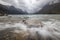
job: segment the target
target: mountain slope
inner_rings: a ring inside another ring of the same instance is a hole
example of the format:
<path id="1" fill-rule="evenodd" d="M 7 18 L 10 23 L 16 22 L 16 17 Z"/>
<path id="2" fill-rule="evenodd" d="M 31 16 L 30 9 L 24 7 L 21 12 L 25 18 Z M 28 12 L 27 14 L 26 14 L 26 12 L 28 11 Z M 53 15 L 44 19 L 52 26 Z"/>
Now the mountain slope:
<path id="1" fill-rule="evenodd" d="M 60 12 L 60 3 L 55 3 L 57 4 L 48 5 L 50 4 L 45 5 L 42 9 L 43 10 L 41 10 L 38 12 L 34 14 L 59 14 Z"/>
<path id="2" fill-rule="evenodd" d="M 20 9 L 16 8 L 13 6 L 7 6 L 0 4 L 0 14 L 4 15 L 5 14 L 24 14 L 24 12 Z"/>
<path id="3" fill-rule="evenodd" d="M 0 16 L 7 14 L 8 14 L 8 10 L 6 9 L 9 9 L 5 6 L 0 4 Z"/>

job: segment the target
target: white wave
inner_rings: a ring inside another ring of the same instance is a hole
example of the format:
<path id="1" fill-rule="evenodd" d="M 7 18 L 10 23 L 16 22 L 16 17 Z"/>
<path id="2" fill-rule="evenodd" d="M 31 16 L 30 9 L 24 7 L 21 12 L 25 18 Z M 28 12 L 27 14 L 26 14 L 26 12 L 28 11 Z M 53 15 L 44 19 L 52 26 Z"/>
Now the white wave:
<path id="1" fill-rule="evenodd" d="M 59 40 L 60 36 L 60 21 L 56 20 L 51 20 L 53 21 L 50 20 L 48 21 L 42 21 L 43 25 L 43 26 L 36 27 L 38 26 L 35 27 L 34 24 L 30 29 L 28 25 L 27 27 L 27 25 L 23 23 L 19 23 L 9 24 L 5 24 L 5 27 L 4 27 L 0 25 L 0 28 L 3 28 L 3 30 L 7 28 L 11 28 L 15 27 L 21 29 L 21 30 L 16 29 L 12 32 L 19 33 L 22 31 L 28 31 L 32 34 L 30 35 L 35 35 L 36 32 L 39 32 L 37 33 L 43 37 L 50 37 L 56 40 Z"/>

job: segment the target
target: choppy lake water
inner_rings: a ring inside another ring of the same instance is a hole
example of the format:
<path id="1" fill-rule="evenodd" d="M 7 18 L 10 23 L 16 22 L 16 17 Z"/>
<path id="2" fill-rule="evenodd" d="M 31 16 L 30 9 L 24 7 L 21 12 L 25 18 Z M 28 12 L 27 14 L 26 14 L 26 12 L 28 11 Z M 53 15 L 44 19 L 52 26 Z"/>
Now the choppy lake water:
<path id="1" fill-rule="evenodd" d="M 14 15 L 14 16 L 10 15 L 9 16 L 3 16 L 3 17 L 0 17 L 0 31 L 3 31 L 2 33 L 2 37 L 4 32 L 7 32 L 2 30 L 7 30 L 9 34 L 9 32 L 12 32 L 12 35 L 13 33 L 17 33 L 17 34 L 24 34 L 20 36 L 26 37 L 26 36 L 29 36 L 30 34 L 31 38 L 34 38 L 34 36 L 38 35 L 37 36 L 40 35 L 39 37 L 36 38 L 38 40 L 39 38 L 40 40 L 60 40 L 60 18 L 59 17 L 60 17 L 60 15 Z M 0 38 L 1 39 L 3 40 L 2 38 L 4 37 Z M 30 40 L 30 39 L 27 39 Z M 0 33 L 1 34 L 1 32 Z M 30 38 L 30 37 L 29 37 Z M 13 38 L 12 39 L 13 39 Z M 7 40 L 7 39 L 6 39 Z M 10 40 L 10 39 L 9 40 Z"/>

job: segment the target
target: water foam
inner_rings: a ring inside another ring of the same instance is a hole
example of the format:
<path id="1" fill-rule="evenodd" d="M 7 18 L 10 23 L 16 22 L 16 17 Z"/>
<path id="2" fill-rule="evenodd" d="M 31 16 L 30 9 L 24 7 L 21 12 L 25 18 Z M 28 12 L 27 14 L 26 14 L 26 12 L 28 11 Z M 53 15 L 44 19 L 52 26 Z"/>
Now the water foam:
<path id="1" fill-rule="evenodd" d="M 38 33 L 38 34 L 42 36 L 43 37 L 50 37 L 54 39 L 59 40 L 60 36 L 60 21 L 56 20 L 50 21 L 52 20 L 48 21 L 44 22 L 46 21 L 42 21 L 43 25 L 43 27 L 39 26 L 41 27 L 33 27 L 33 25 L 30 29 L 29 26 L 25 25 L 27 24 L 19 23 L 14 23 L 13 25 L 9 24 L 5 24 L 5 27 L 3 27 L 3 30 L 7 28 L 10 28 L 15 27 L 21 29 L 21 30 L 16 29 L 12 32 L 19 33 L 22 31 L 28 31 L 32 34 L 30 35 L 35 35 L 37 31 Z M 2 28 L 1 26 L 0 28 Z"/>

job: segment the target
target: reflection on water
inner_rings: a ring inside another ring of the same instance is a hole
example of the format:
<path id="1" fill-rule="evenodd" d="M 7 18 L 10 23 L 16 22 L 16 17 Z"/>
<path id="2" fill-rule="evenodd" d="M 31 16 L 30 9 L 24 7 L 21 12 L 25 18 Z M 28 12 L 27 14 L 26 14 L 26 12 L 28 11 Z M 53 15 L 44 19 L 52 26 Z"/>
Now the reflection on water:
<path id="1" fill-rule="evenodd" d="M 46 16 L 41 15 L 35 16 L 37 15 L 31 16 L 33 15 L 29 16 L 24 15 L 26 16 L 22 15 L 24 16 L 21 15 L 19 16 L 12 16 L 4 17 L 0 17 L 1 22 L 0 23 L 0 39 L 3 40 L 60 40 L 60 24 L 59 15 L 55 16 L 57 15 L 54 16 L 50 15 L 51 16 L 45 15 Z"/>

